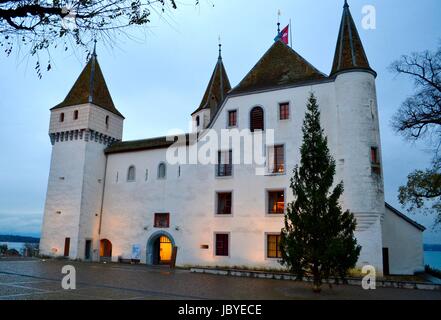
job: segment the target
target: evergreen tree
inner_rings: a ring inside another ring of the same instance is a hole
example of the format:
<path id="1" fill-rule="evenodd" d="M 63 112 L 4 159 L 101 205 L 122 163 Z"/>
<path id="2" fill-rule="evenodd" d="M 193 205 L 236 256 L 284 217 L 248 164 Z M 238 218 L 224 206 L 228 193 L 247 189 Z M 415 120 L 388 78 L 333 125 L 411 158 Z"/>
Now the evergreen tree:
<path id="1" fill-rule="evenodd" d="M 326 138 L 320 124 L 320 114 L 315 95 L 311 93 L 308 103 L 303 128 L 303 143 L 301 147 L 301 165 L 295 167 L 291 181 L 291 187 L 295 200 L 289 204 L 285 216 L 285 225 L 282 231 L 280 247 L 282 255 L 281 263 L 289 268 L 292 273 L 296 274 L 298 279 L 312 275 L 314 282 L 314 291 L 320 291 L 322 280 L 326 280 L 332 276 L 344 280 L 349 269 L 355 267 L 361 248 L 357 244 L 354 234 L 356 223 L 354 216 L 349 211 L 343 212 L 338 200 L 343 192 L 343 182 L 340 183 L 330 192 L 334 180 L 335 170 L 335 162 L 329 151 Z"/>

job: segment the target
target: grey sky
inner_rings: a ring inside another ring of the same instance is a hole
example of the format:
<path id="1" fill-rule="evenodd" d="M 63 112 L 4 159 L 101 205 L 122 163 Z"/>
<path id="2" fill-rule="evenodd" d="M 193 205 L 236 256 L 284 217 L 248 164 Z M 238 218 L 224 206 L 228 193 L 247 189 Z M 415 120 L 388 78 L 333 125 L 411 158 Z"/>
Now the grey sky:
<path id="1" fill-rule="evenodd" d="M 202 0 L 200 7 L 194 8 L 192 0 L 184 0 L 189 5 L 183 5 L 164 21 L 154 16 L 146 34 L 139 32 L 133 34 L 138 40 L 133 41 L 123 38 L 113 50 L 102 44 L 98 44 L 98 57 L 115 104 L 125 116 L 124 140 L 136 139 L 162 135 L 172 128 L 187 130 L 191 112 L 195 110 L 199 103 L 216 61 L 218 34 L 222 37 L 224 63 L 233 86 L 237 84 L 271 45 L 275 36 L 278 9 L 282 11 L 281 23 L 283 28 L 292 18 L 293 26 L 294 49 L 325 73 L 330 72 L 344 0 L 240 0 Z M 62 101 L 76 79 L 85 63 L 85 56 L 80 52 L 74 53 L 53 51 L 53 69 L 39 80 L 34 71 L 34 60 L 13 55 L 8 58 L 0 54 L 0 68 L 3 76 L 0 82 L 0 140 L 2 147 L 0 162 L 0 233 L 39 235 L 47 183 L 51 148 L 48 136 L 49 108 Z M 429 164 L 430 156 L 424 143 L 410 144 L 394 133 L 390 126 L 391 117 L 405 98 L 412 93 L 412 83 L 406 78 L 396 78 L 387 69 L 390 63 L 403 54 L 426 49 L 434 49 L 440 44 L 441 34 L 441 2 L 437 0 L 382 0 L 349 0 L 351 10 L 372 67 L 378 72 L 377 85 L 380 115 L 386 198 L 390 203 L 398 208 L 397 188 L 405 183 L 407 174 L 416 168 L 423 168 Z M 377 11 L 377 30 L 363 30 L 361 24 L 363 5 L 374 5 Z M 441 231 L 430 230 L 434 219 L 420 214 L 410 216 L 426 226 L 425 242 L 441 243 Z"/>

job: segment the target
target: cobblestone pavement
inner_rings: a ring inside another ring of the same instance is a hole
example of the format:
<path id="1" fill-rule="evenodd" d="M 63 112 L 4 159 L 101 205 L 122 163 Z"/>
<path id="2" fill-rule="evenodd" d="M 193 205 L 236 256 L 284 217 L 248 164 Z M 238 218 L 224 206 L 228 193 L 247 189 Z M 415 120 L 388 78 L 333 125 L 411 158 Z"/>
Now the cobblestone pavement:
<path id="1" fill-rule="evenodd" d="M 441 300 L 441 291 L 434 291 L 382 288 L 367 291 L 357 286 L 336 286 L 332 289 L 324 285 L 322 294 L 314 294 L 311 289 L 310 284 L 289 281 L 266 279 L 244 278 L 191 273 L 187 270 L 148 267 L 144 265 L 133 265 L 89 263 L 60 260 L 19 259 L 13 260 L 0 260 L 0 300 L 11 299 L 39 299 L 43 300 L 76 299 L 86 300 L 93 299 L 258 299 L 408 299 L 434 299 Z M 68 264 L 74 266 L 76 270 L 77 285 L 75 290 L 64 290 L 61 286 L 61 280 L 64 275 L 61 272 L 62 267 Z"/>

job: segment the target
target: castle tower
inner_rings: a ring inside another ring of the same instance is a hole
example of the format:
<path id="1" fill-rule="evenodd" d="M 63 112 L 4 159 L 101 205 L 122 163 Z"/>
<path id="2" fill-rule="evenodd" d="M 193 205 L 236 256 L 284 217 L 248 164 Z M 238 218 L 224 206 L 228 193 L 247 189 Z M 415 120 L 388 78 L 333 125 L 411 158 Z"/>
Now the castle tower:
<path id="1" fill-rule="evenodd" d="M 51 256 L 65 256 L 73 259 L 98 260 L 100 218 L 106 166 L 106 157 L 103 150 L 112 143 L 122 139 L 123 122 L 124 117 L 115 107 L 103 76 L 95 51 L 63 102 L 52 108 L 51 112 L 49 134 L 52 145 L 52 153 L 40 247 L 41 254 Z"/>
<path id="2" fill-rule="evenodd" d="M 200 104 L 196 111 L 192 112 L 193 127 L 193 131 L 198 132 L 206 128 L 222 103 L 227 94 L 232 89 L 223 63 L 221 51 L 221 44 L 219 44 L 219 53 L 218 60 Z"/>
<path id="3" fill-rule="evenodd" d="M 382 273 L 382 247 L 381 224 L 385 209 L 382 168 L 381 167 L 381 149 L 375 79 L 377 73 L 371 69 L 355 24 L 350 12 L 349 5 L 345 1 L 332 70 L 330 77 L 335 77 L 335 94 L 337 106 L 338 126 L 338 155 L 337 164 L 345 185 L 345 192 L 343 197 L 344 207 L 349 209 L 354 213 L 357 220 L 357 227 L 356 234 L 358 242 L 363 248 L 358 262 L 359 266 L 370 264 L 376 267 L 377 272 Z"/>

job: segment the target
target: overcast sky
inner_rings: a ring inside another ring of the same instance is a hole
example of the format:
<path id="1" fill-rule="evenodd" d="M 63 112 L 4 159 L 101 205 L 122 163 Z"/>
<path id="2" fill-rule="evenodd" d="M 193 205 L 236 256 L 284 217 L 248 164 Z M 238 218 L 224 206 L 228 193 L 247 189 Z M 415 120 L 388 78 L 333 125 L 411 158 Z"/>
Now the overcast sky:
<path id="1" fill-rule="evenodd" d="M 112 49 L 98 42 L 98 58 L 116 107 L 125 115 L 124 140 L 139 139 L 166 134 L 170 128 L 180 128 L 187 131 L 191 113 L 198 106 L 217 59 L 217 35 L 222 37 L 224 63 L 233 86 L 239 82 L 271 45 L 275 36 L 278 9 L 282 11 L 281 22 L 283 27 L 292 19 L 294 49 L 307 59 L 321 71 L 329 74 L 332 62 L 342 10 L 343 0 L 209 0 L 202 0 L 200 6 L 195 8 L 192 0 L 181 0 L 180 9 L 164 20 L 152 15 L 152 22 L 146 33 L 135 32 L 136 41 L 121 39 L 118 46 Z M 34 71 L 34 60 L 13 55 L 8 58 L 0 53 L 0 111 L 0 140 L 1 146 L 0 169 L 0 233 L 39 235 L 40 231 L 50 162 L 51 146 L 48 135 L 49 109 L 63 100 L 85 64 L 85 55 L 81 52 L 74 53 L 54 51 L 52 69 L 39 80 Z M 441 1 L 437 0 L 350 0 L 351 10 L 372 67 L 378 72 L 377 85 L 383 155 L 386 200 L 398 208 L 397 188 L 406 182 L 406 177 L 412 170 L 429 166 L 430 156 L 424 143 L 410 144 L 391 130 L 390 121 L 402 101 L 412 93 L 412 83 L 405 77 L 397 78 L 386 69 L 391 62 L 403 54 L 438 47 L 441 37 Z M 425 242 L 441 243 L 441 230 L 432 230 L 433 218 L 418 214 L 409 216 L 426 226 Z M 361 25 L 363 5 L 374 5 L 377 11 L 377 29 L 365 31 Z"/>

